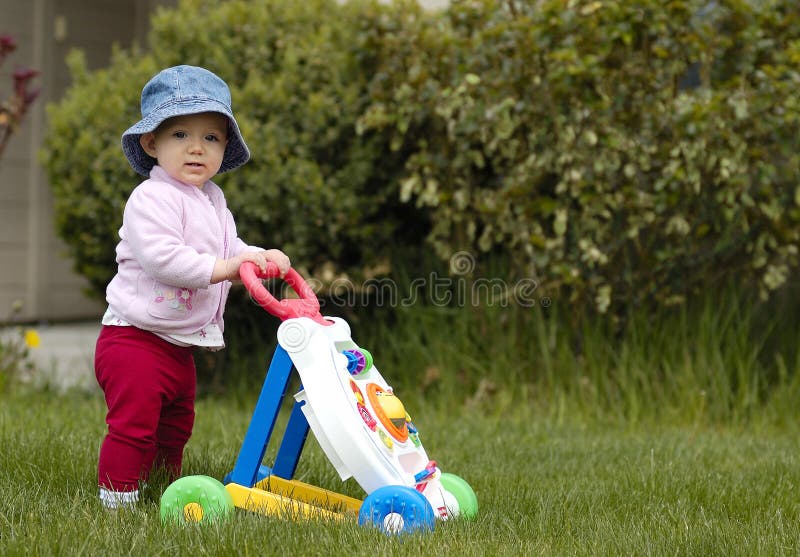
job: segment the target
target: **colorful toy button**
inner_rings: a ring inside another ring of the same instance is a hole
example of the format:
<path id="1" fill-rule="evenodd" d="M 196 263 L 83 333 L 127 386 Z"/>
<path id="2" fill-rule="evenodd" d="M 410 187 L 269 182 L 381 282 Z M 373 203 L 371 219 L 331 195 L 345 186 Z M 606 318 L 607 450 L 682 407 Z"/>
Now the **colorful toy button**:
<path id="1" fill-rule="evenodd" d="M 367 350 L 361 349 L 349 349 L 342 352 L 348 359 L 348 371 L 354 376 L 370 370 L 373 364 L 372 356 Z"/>
<path id="2" fill-rule="evenodd" d="M 415 482 L 420 483 L 425 481 L 431 477 L 436 471 L 437 467 L 436 461 L 429 461 L 425 468 L 414 476 Z"/>
<path id="3" fill-rule="evenodd" d="M 377 431 L 380 438 L 383 443 L 387 449 L 392 450 L 394 444 L 390 436 L 383 431 L 382 429 L 378 429 Z"/>
<path id="4" fill-rule="evenodd" d="M 347 358 L 347 369 L 350 374 L 357 374 L 357 369 L 359 360 L 353 350 L 346 350 L 342 352 Z"/>
<path id="5" fill-rule="evenodd" d="M 402 403 L 394 394 L 392 390 L 387 390 L 375 383 L 367 383 L 366 388 L 367 398 L 374 414 L 377 419 L 390 435 L 397 441 L 403 443 L 407 441 L 409 435 L 405 418 L 407 414 Z"/>

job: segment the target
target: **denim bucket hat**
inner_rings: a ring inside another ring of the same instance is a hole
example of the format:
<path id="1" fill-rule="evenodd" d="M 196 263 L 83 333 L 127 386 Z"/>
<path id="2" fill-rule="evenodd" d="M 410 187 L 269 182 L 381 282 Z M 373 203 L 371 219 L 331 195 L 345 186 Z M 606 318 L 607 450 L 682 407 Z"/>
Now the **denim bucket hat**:
<path id="1" fill-rule="evenodd" d="M 142 134 L 155 131 L 162 122 L 170 117 L 209 112 L 221 113 L 229 119 L 228 140 L 221 167 L 218 172 L 222 173 L 242 165 L 249 159 L 250 154 L 232 112 L 230 91 L 225 82 L 213 73 L 203 68 L 185 65 L 181 65 L 163 70 L 152 78 L 143 88 L 141 96 L 141 120 L 122 134 L 122 148 L 132 167 L 139 174 L 148 177 L 156 161 L 144 151 L 139 141 Z"/>

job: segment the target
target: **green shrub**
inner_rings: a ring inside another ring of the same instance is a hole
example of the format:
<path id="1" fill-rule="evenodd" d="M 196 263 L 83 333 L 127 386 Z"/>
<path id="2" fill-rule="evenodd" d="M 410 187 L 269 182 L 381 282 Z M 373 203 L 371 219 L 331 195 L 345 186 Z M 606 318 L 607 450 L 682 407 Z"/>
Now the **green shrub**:
<path id="1" fill-rule="evenodd" d="M 570 2 L 453 1 L 446 13 L 425 13 L 412 1 L 382 6 L 373 2 L 184 0 L 176 10 L 160 10 L 154 19 L 149 54 L 117 52 L 109 68 L 89 73 L 79 54 L 69 59 L 75 81 L 64 100 L 50 107 L 51 126 L 43 157 L 56 200 L 57 228 L 71 250 L 77 268 L 100 294 L 114 271 L 113 248 L 125 198 L 138 181 L 119 150 L 119 134 L 137 118 L 139 88 L 157 69 L 182 62 L 207 66 L 231 84 L 236 114 L 254 157 L 248 165 L 220 179 L 243 236 L 253 243 L 284 248 L 305 274 L 327 280 L 345 273 L 356 281 L 403 258 L 411 270 L 424 238 L 444 260 L 463 249 L 476 255 L 502 253 L 512 261 L 501 278 L 532 277 L 580 314 L 586 306 L 618 314 L 639 303 L 677 304 L 698 291 L 730 279 L 756 286 L 763 297 L 783 284 L 796 265 L 800 231 L 800 169 L 797 152 L 800 17 L 792 1 L 707 0 Z"/>
<path id="2" fill-rule="evenodd" d="M 390 145 L 409 152 L 400 198 L 431 210 L 435 224 L 429 239 L 443 257 L 459 250 L 511 253 L 518 268 L 573 301 L 587 300 L 601 311 L 616 311 L 639 302 L 678 303 L 722 277 L 757 285 L 762 296 L 781 286 L 797 263 L 800 207 L 797 90 L 800 83 L 800 19 L 794 2 L 696 1 L 513 2 L 489 1 L 454 1 L 444 20 L 408 22 L 383 47 L 370 105 L 359 123 L 363 131 L 388 133 Z M 686 88 L 686 77 L 698 69 L 698 87 Z"/>
<path id="3" fill-rule="evenodd" d="M 69 247 L 78 272 L 88 278 L 96 295 L 101 295 L 114 272 L 114 249 L 126 197 L 141 180 L 129 167 L 119 146 L 121 132 L 139 119 L 139 97 L 143 84 L 161 68 L 183 63 L 205 66 L 224 78 L 231 88 L 235 114 L 252 154 L 251 162 L 234 172 L 218 176 L 243 237 L 251 244 L 283 248 L 308 275 L 354 274 L 389 261 L 393 239 L 402 234 L 405 242 L 422 243 L 426 228 L 407 224 L 424 222 L 415 209 L 399 207 L 394 177 L 403 167 L 385 156 L 387 150 L 378 141 L 355 134 L 355 122 L 368 100 L 369 60 L 363 46 L 371 20 L 382 15 L 382 8 L 369 3 L 340 6 L 332 0 L 258 2 L 241 0 L 227 2 L 184 0 L 176 10 L 160 10 L 154 17 L 148 53 L 117 51 L 107 69 L 88 73 L 83 55 L 72 52 L 68 61 L 74 81 L 63 100 L 49 107 L 50 127 L 42 156 L 54 194 L 57 230 Z"/>

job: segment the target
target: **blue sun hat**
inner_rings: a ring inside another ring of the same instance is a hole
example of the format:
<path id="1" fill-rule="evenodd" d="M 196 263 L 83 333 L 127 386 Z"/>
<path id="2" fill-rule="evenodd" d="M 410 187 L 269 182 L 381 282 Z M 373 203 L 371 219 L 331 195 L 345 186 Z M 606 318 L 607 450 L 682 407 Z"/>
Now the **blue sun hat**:
<path id="1" fill-rule="evenodd" d="M 232 112 L 230 91 L 225 82 L 213 73 L 203 68 L 185 65 L 180 65 L 163 70 L 152 78 L 143 88 L 141 96 L 141 109 L 142 119 L 122 134 L 122 148 L 133 169 L 147 178 L 156 161 L 144 151 L 139 141 L 142 134 L 155 131 L 162 122 L 170 117 L 209 112 L 224 114 L 229 119 L 228 141 L 219 174 L 240 166 L 249 160 L 250 154 Z"/>

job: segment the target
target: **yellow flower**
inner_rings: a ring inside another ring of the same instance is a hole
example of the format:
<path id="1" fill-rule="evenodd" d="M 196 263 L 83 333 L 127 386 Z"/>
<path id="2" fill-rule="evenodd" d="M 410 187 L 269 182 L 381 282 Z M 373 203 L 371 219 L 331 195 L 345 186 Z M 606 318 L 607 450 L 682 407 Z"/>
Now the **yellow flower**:
<path id="1" fill-rule="evenodd" d="M 38 332 L 34 329 L 26 329 L 24 334 L 24 338 L 26 346 L 30 348 L 37 348 L 41 345 L 41 340 Z"/>

